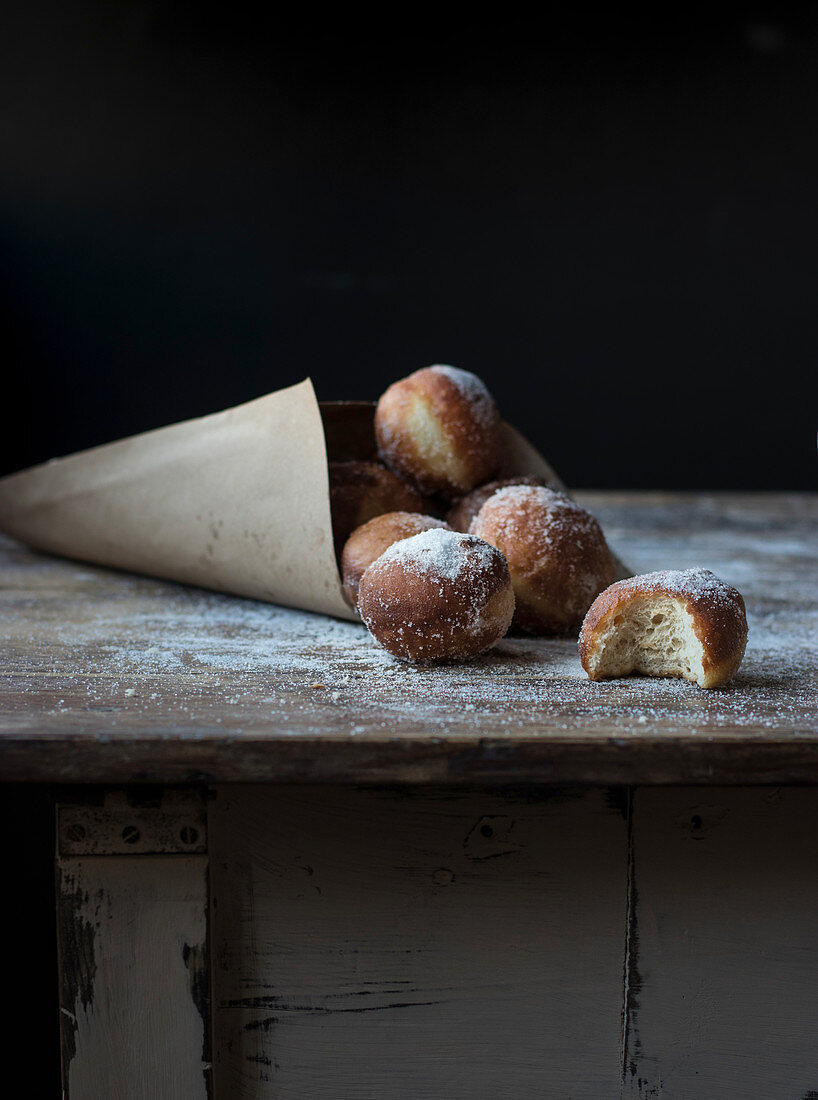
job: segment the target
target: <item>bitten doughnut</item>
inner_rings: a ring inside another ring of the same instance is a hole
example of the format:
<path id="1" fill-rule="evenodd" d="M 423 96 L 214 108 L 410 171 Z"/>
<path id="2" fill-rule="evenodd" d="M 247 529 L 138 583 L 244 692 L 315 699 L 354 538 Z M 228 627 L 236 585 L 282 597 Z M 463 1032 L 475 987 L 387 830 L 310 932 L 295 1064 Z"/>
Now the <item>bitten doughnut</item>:
<path id="1" fill-rule="evenodd" d="M 492 481 L 477 488 L 458 500 L 448 512 L 446 516 L 446 521 L 454 530 L 468 532 L 470 525 L 485 502 L 496 492 L 502 488 L 514 485 L 523 485 L 545 487 L 560 491 L 559 486 L 540 477 L 521 475 L 521 476 Z"/>
<path id="2" fill-rule="evenodd" d="M 616 576 L 614 561 L 597 520 L 564 494 L 544 487 L 518 485 L 500 489 L 487 500 L 472 523 L 470 531 L 497 547 L 506 557 L 516 597 L 515 628 L 534 634 L 558 634 L 578 629 L 584 615 L 599 592 L 610 584 Z"/>
<path id="3" fill-rule="evenodd" d="M 339 556 L 351 532 L 375 516 L 392 511 L 427 512 L 427 503 L 416 489 L 378 463 L 363 461 L 329 462 L 329 480 L 333 535 L 336 551 Z"/>
<path id="4" fill-rule="evenodd" d="M 507 631 L 514 612 L 514 595 L 505 558 L 498 550 L 477 537 L 442 529 L 432 529 L 393 544 L 366 569 L 359 586 L 358 609 L 372 636 L 393 655 L 407 660 L 426 661 L 465 659 L 478 655 L 493 646 Z"/>
<path id="5" fill-rule="evenodd" d="M 344 589 L 353 607 L 357 607 L 358 590 L 361 577 L 370 564 L 395 542 L 434 528 L 448 529 L 445 522 L 426 515 L 402 511 L 384 513 L 375 517 L 352 532 L 342 551 L 341 568 Z"/>
<path id="6" fill-rule="evenodd" d="M 501 423 L 494 401 L 483 382 L 470 372 L 446 365 L 436 365 L 419 370 L 390 386 L 379 400 L 375 415 L 375 430 L 380 457 L 391 469 L 414 482 L 425 493 L 439 494 L 451 500 L 494 476 L 502 464 L 503 450 Z"/>
<path id="7" fill-rule="evenodd" d="M 714 688 L 728 681 L 737 671 L 744 654 L 748 632 L 744 600 L 739 592 L 706 569 L 663 571 L 640 575 L 613 584 L 596 599 L 585 617 L 579 638 L 579 652 L 582 666 L 591 680 L 622 677 L 634 673 L 664 677 L 682 677 L 704 688 Z"/>

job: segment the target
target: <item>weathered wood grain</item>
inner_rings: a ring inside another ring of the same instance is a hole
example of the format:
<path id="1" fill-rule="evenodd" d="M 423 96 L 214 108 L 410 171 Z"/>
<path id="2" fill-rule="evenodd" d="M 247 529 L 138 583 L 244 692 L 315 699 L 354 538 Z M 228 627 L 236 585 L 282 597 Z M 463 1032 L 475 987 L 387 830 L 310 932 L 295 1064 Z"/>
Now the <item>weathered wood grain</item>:
<path id="1" fill-rule="evenodd" d="M 818 876 L 818 792 L 814 789 L 678 789 L 638 789 L 633 804 L 632 903 L 629 931 L 629 984 L 624 1096 L 637 1100 L 807 1100 L 818 1095 Z"/>
<path id="2" fill-rule="evenodd" d="M 575 639 L 508 637 L 488 656 L 462 665 L 412 668 L 394 661 L 357 625 L 38 555 L 7 541 L 0 542 L 0 779 L 73 782 L 308 781 L 351 783 L 510 783 L 531 780 L 564 783 L 760 783 L 818 782 L 818 494 L 582 494 L 620 555 L 635 571 L 703 565 L 743 591 L 749 610 L 750 642 L 743 666 L 731 686 L 707 693 L 688 683 L 637 678 L 592 685 L 579 667 Z"/>
<path id="3" fill-rule="evenodd" d="M 624 804 L 604 791 L 548 788 L 507 795 L 407 788 L 386 790 L 245 786 L 219 788 L 210 809 L 214 959 L 215 1092 L 236 1100 L 275 1096 L 279 1100 L 387 1100 L 412 1096 L 453 1100 L 495 1100 L 499 1097 L 575 1100 L 618 1097 L 621 1085 L 623 973 L 627 892 L 627 825 Z"/>
<path id="4" fill-rule="evenodd" d="M 205 1100 L 209 1093 L 209 1005 L 206 939 L 207 917 L 207 856 L 155 855 L 58 857 L 58 927 L 64 1100 Z M 70 826 L 77 836 L 82 828 L 80 815 Z M 86 818 L 86 834 L 94 830 L 93 816 Z"/>

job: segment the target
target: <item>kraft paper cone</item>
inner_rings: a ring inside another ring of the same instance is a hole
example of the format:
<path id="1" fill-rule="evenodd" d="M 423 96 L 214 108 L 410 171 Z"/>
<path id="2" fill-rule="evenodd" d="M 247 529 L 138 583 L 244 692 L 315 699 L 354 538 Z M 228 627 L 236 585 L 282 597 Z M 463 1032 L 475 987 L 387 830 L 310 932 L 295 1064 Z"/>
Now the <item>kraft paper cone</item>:
<path id="1" fill-rule="evenodd" d="M 374 458 L 373 403 L 335 403 L 319 406 L 310 379 L 299 384 L 215 414 L 161 428 L 45 463 L 0 480 L 0 530 L 32 546 L 60 555 L 349 619 L 357 620 L 344 597 L 332 540 L 327 460 Z M 520 434 L 506 424 L 507 460 L 501 475 L 531 474 L 560 482 L 551 467 Z"/>

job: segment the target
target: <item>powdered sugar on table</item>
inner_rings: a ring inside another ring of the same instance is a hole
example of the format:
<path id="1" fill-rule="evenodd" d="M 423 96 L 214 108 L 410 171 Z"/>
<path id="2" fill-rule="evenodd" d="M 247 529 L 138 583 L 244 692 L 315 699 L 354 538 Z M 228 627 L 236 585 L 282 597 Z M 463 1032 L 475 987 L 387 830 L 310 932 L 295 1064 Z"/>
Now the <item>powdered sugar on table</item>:
<path id="1" fill-rule="evenodd" d="M 396 660 L 377 647 L 361 625 L 46 557 L 4 540 L 0 545 L 0 590 L 4 679 L 0 692 L 0 737 L 113 739 L 151 735 L 172 738 L 242 737 L 364 739 L 393 744 L 405 737 L 469 741 L 491 738 L 522 744 L 530 739 L 644 738 L 797 738 L 818 736 L 818 543 L 814 537 L 818 498 L 783 498 L 773 520 L 764 498 L 670 497 L 658 501 L 647 494 L 630 497 L 583 496 L 582 502 L 597 515 L 612 544 L 635 572 L 705 568 L 742 591 L 747 605 L 751 636 L 742 668 L 729 686 L 708 693 L 687 682 L 637 677 L 594 685 L 581 670 L 575 638 L 508 637 L 484 657 L 462 664 L 414 667 Z M 454 563 L 431 552 L 436 568 L 455 569 Z M 440 531 L 424 533 L 433 548 Z"/>

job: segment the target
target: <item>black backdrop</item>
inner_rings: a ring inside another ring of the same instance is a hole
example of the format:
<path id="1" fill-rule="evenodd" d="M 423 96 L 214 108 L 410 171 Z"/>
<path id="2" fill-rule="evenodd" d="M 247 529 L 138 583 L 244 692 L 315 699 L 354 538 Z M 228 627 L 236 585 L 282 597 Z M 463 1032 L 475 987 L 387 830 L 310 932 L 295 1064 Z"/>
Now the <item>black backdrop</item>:
<path id="1" fill-rule="evenodd" d="M 818 263 L 818 19 L 813 6 L 741 6 L 703 16 L 677 5 L 644 23 L 614 10 L 602 23 L 585 8 L 535 25 L 525 18 L 455 25 L 419 9 L 391 9 L 359 26 L 317 15 L 270 12 L 262 23 L 248 4 L 65 2 L 25 4 L 3 20 L 0 190 L 0 302 L 3 357 L 20 389 L 6 405 L 0 469 L 5 471 L 136 431 L 225 407 L 311 375 L 321 398 L 374 398 L 394 378 L 432 362 L 451 362 L 484 376 L 504 412 L 576 487 L 815 488 L 818 472 L 815 447 Z"/>

